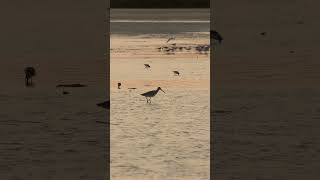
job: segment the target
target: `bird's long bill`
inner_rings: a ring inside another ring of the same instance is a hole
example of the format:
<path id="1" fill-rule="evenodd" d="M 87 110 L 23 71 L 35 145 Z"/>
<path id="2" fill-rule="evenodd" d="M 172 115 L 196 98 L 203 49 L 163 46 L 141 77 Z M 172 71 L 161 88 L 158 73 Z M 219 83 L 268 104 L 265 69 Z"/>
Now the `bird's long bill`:
<path id="1" fill-rule="evenodd" d="M 160 90 L 165 93 L 161 88 Z"/>

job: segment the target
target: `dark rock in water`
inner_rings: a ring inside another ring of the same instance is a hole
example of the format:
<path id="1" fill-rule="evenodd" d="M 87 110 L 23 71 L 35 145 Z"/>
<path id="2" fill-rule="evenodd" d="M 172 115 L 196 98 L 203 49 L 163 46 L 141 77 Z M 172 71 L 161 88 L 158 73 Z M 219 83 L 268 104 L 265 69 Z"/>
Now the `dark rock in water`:
<path id="1" fill-rule="evenodd" d="M 297 24 L 304 24 L 304 22 L 302 21 L 298 21 Z"/>
<path id="2" fill-rule="evenodd" d="M 60 85 L 55 86 L 57 87 L 87 87 L 87 85 L 77 84 L 62 84 Z"/>
<path id="3" fill-rule="evenodd" d="M 107 109 L 110 109 L 110 101 L 104 101 L 106 102 L 98 103 L 97 106 Z"/>
<path id="4" fill-rule="evenodd" d="M 104 124 L 108 124 L 108 122 L 100 121 L 96 121 L 96 123 Z"/>
<path id="5" fill-rule="evenodd" d="M 260 35 L 264 36 L 265 34 L 266 36 L 266 32 L 261 32 Z"/>

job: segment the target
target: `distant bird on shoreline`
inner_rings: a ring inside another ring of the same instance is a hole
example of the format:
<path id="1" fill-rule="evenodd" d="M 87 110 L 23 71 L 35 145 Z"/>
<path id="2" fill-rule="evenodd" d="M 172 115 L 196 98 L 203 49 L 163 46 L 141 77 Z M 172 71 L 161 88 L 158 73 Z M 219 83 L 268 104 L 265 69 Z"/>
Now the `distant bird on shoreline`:
<path id="1" fill-rule="evenodd" d="M 121 83 L 119 81 L 118 85 L 118 89 L 121 89 Z"/>
<path id="2" fill-rule="evenodd" d="M 173 71 L 174 75 L 178 75 L 179 76 L 181 74 L 177 71 Z"/>
<path id="3" fill-rule="evenodd" d="M 95 104 L 98 106 L 106 109 L 110 109 L 110 101 L 106 101 L 101 103 Z"/>
<path id="4" fill-rule="evenodd" d="M 151 103 L 151 98 L 155 96 L 159 91 L 160 90 L 165 93 L 161 88 L 162 87 L 159 87 L 155 90 L 149 91 L 145 93 L 141 94 L 142 96 L 146 97 L 147 101 L 147 103 Z"/>
<path id="5" fill-rule="evenodd" d="M 152 67 L 148 64 L 144 64 L 145 68 L 147 68 L 147 69 Z"/>
<path id="6" fill-rule="evenodd" d="M 175 37 L 171 37 L 167 40 L 166 44 L 167 43 L 172 40 L 175 40 Z"/>
<path id="7" fill-rule="evenodd" d="M 218 41 L 220 45 L 223 39 L 221 35 L 221 34 L 214 30 L 211 30 L 210 33 L 210 37 L 211 35 L 210 39 L 211 38 Z"/>
<path id="8" fill-rule="evenodd" d="M 24 69 L 25 75 L 25 80 L 26 86 L 28 86 L 33 85 L 32 81 L 32 77 L 36 75 L 36 72 L 34 67 L 27 67 Z M 30 83 L 29 81 L 30 79 Z"/>

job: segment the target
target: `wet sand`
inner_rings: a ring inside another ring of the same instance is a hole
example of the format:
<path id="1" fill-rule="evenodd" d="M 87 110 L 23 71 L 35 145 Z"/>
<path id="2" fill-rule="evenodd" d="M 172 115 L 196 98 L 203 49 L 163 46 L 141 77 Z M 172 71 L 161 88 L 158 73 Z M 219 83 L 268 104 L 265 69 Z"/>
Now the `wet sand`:
<path id="1" fill-rule="evenodd" d="M 117 22 L 110 28 L 114 30 L 111 36 L 111 118 L 111 177 L 116 180 L 152 179 L 158 180 L 166 179 L 170 180 L 179 179 L 209 179 L 210 152 L 209 141 L 210 128 L 209 114 L 210 54 L 197 54 L 195 50 L 185 51 L 178 51 L 174 54 L 167 54 L 156 49 L 161 46 L 170 46 L 173 42 L 178 46 L 196 46 L 200 44 L 209 44 L 209 24 L 202 23 L 198 24 L 199 28 L 190 33 L 188 28 L 175 28 L 178 24 L 173 22 L 148 23 L 134 21 L 130 23 L 134 31 L 126 33 L 122 30 L 123 24 Z M 140 94 L 158 87 L 159 85 L 166 93 L 159 92 L 152 100 L 152 104 L 146 104 L 146 99 Z M 171 31 L 177 39 L 166 44 Z M 117 89 L 117 82 L 122 82 L 121 90 Z M 181 75 L 175 76 L 172 71 L 178 70 Z M 152 67 L 147 70 L 143 64 L 148 64 Z M 195 27 L 192 23 L 188 22 L 184 25 Z M 140 29 L 144 29 L 147 33 L 141 33 Z M 127 88 L 137 88 L 132 91 Z M 151 17 L 157 17 L 154 13 Z"/>

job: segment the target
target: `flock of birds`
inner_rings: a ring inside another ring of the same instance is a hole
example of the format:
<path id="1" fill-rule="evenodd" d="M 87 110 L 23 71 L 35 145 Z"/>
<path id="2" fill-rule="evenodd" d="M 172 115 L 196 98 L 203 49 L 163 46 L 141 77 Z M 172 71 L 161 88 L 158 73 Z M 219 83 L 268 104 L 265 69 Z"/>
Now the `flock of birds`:
<path id="1" fill-rule="evenodd" d="M 162 46 L 158 48 L 156 48 L 160 51 L 162 51 L 168 54 L 176 54 L 174 53 L 178 50 L 181 51 L 185 50 L 189 51 L 193 49 L 194 49 L 199 53 L 205 53 L 207 54 L 210 49 L 210 45 L 204 44 L 206 45 L 198 45 L 194 47 L 190 46 L 179 46 L 181 47 L 176 46 L 176 43 L 172 43 L 174 44 L 171 44 L 171 47 L 167 46 Z M 210 39 L 212 39 L 220 44 L 221 44 L 223 39 L 221 34 L 218 32 L 214 30 L 211 30 L 210 33 Z M 167 40 L 167 44 L 168 43 L 173 40 L 175 40 L 175 37 L 171 37 Z"/>
<path id="2" fill-rule="evenodd" d="M 25 77 L 25 82 L 26 86 L 33 86 L 32 78 L 36 75 L 36 71 L 34 67 L 27 67 L 24 69 Z M 151 98 L 157 95 L 158 92 L 161 91 L 164 93 L 166 92 L 161 89 L 161 87 L 159 87 L 155 90 L 153 90 L 143 93 L 144 94 L 140 94 L 145 97 L 147 101 L 147 103 L 151 103 Z M 159 50 L 163 50 L 169 52 L 169 51 L 173 52 L 177 50 L 183 50 L 183 49 L 187 50 L 191 50 L 192 47 L 177 47 L 175 43 L 171 45 L 174 46 L 170 48 L 166 46 L 158 48 Z M 217 41 L 220 45 L 223 39 L 221 35 L 221 34 L 214 30 L 210 30 L 210 39 L 215 40 L 213 41 Z M 205 52 L 209 51 L 210 47 L 209 45 L 199 45 L 195 47 L 194 48 L 200 53 L 204 51 Z M 109 100 L 96 104 L 98 106 L 106 109 L 110 109 L 110 100 Z M 175 37 L 170 37 L 166 42 L 168 43 L 173 40 L 175 40 Z M 144 64 L 145 68 L 146 68 L 148 69 L 152 67 L 148 64 Z M 180 75 L 179 71 L 173 71 L 174 75 Z M 121 87 L 121 83 L 119 81 L 118 85 L 118 89 L 122 88 Z M 69 92 L 63 90 L 63 94 L 69 94 Z M 265 33 L 264 33 L 260 35 L 265 35 Z M 80 87 L 79 84 L 78 87 Z M 136 88 L 131 88 L 134 89 Z"/>
<path id="3" fill-rule="evenodd" d="M 162 87 L 158 87 L 156 90 L 152 90 L 144 93 L 142 94 L 141 95 L 145 97 L 147 101 L 147 103 L 151 103 L 151 98 L 157 95 L 157 94 L 160 90 L 165 93 L 161 88 Z M 169 51 L 173 52 L 177 50 L 177 49 L 181 50 L 186 49 L 186 50 L 190 50 L 193 48 L 191 47 L 180 47 L 176 46 L 176 43 L 174 43 L 171 48 L 167 46 L 163 46 L 156 49 L 163 50 L 169 52 Z M 210 39 L 212 39 L 219 42 L 220 45 L 223 39 L 221 35 L 221 34 L 214 30 L 212 31 L 210 31 Z M 204 51 L 205 52 L 209 51 L 210 47 L 210 45 L 199 45 L 195 47 L 194 48 L 200 53 Z M 175 40 L 175 37 L 171 37 L 165 42 L 168 43 L 173 40 Z M 173 71 L 174 75 L 180 76 L 178 75 L 180 75 L 179 71 Z M 145 68 L 148 69 L 152 67 L 148 64 L 144 64 Z M 121 84 L 119 81 L 118 85 L 118 89 L 121 89 Z"/>
<path id="4" fill-rule="evenodd" d="M 185 50 L 187 51 L 191 51 L 192 49 L 196 50 L 199 54 L 205 53 L 206 55 L 210 49 L 210 45 L 204 44 L 206 45 L 198 45 L 193 47 L 191 46 L 177 46 L 176 43 L 172 43 L 174 44 L 171 44 L 171 46 L 162 46 L 157 48 L 158 50 L 163 52 L 169 55 L 171 54 L 175 54 L 177 51 L 181 51 L 180 52 Z"/>

